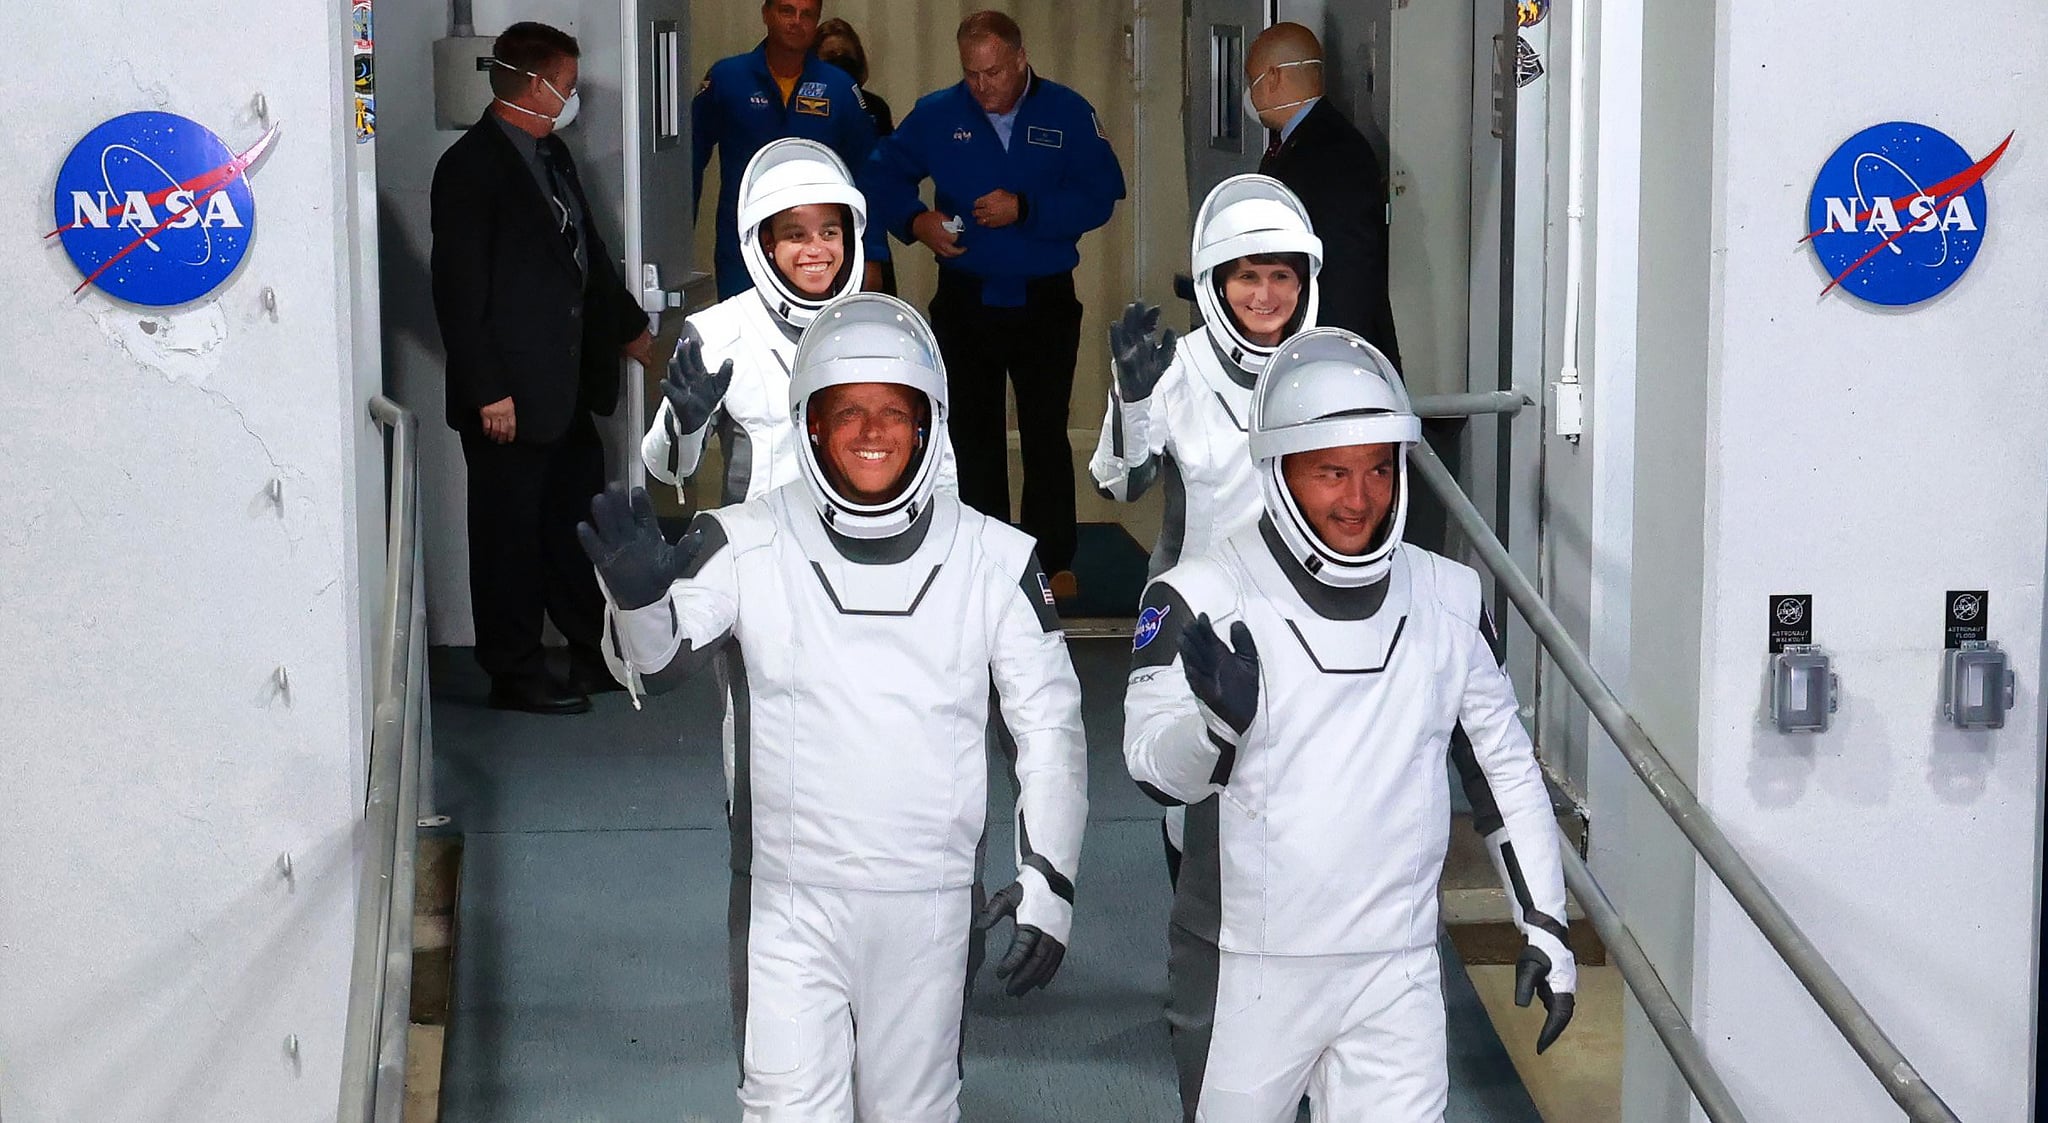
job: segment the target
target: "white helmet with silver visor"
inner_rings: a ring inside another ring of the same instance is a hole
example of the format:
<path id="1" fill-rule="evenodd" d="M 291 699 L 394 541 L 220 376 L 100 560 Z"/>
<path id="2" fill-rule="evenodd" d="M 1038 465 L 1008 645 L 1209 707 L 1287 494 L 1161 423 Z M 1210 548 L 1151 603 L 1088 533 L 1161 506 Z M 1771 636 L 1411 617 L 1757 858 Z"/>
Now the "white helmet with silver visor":
<path id="1" fill-rule="evenodd" d="M 1318 307 L 1318 278 L 1324 249 L 1299 198 L 1276 178 L 1247 173 L 1224 180 L 1207 195 L 1195 219 L 1191 263 L 1195 276 L 1196 301 L 1205 323 L 1212 325 L 1232 361 L 1254 376 L 1264 369 L 1276 346 L 1257 344 L 1248 338 L 1222 294 L 1223 272 L 1234 262 L 1247 256 L 1293 254 L 1307 258 L 1307 275 L 1300 278 L 1302 288 L 1294 313 L 1282 331 L 1282 339 L 1315 324 Z"/>
<path id="2" fill-rule="evenodd" d="M 1318 581 L 1334 587 L 1363 587 L 1385 578 L 1403 534 L 1408 501 L 1407 450 L 1421 440 L 1421 424 L 1391 362 L 1374 347 L 1344 329 L 1318 327 L 1284 340 L 1253 393 L 1248 447 L 1259 474 L 1266 510 L 1288 552 Z M 1322 449 L 1373 444 L 1398 445 L 1395 496 L 1383 522 L 1363 554 L 1341 554 L 1324 541 L 1304 515 L 1284 477 L 1281 462 L 1288 455 Z"/>
<path id="3" fill-rule="evenodd" d="M 777 319 L 800 332 L 831 299 L 859 290 L 863 278 L 866 205 L 844 163 L 832 150 L 817 142 L 799 138 L 781 138 L 761 148 L 747 164 L 740 180 L 737 215 L 741 255 L 758 294 Z M 761 233 L 776 215 L 795 207 L 818 204 L 843 206 L 851 213 L 851 228 L 843 231 L 843 257 L 832 287 L 821 296 L 801 292 L 776 266 L 771 251 L 763 247 Z"/>
<path id="4" fill-rule="evenodd" d="M 798 434 L 800 469 L 822 518 L 831 529 L 847 537 L 869 539 L 890 538 L 910 528 L 931 505 L 946 444 L 947 393 L 944 367 L 932 329 L 908 303 L 882 293 L 858 292 L 834 301 L 822 310 L 800 338 L 792 365 L 789 403 Z M 838 385 L 880 383 L 905 386 L 924 396 L 928 415 L 918 434 L 911 461 L 893 494 L 877 502 L 862 502 L 841 493 L 828 472 L 818 438 L 811 431 L 811 413 L 819 392 Z"/>

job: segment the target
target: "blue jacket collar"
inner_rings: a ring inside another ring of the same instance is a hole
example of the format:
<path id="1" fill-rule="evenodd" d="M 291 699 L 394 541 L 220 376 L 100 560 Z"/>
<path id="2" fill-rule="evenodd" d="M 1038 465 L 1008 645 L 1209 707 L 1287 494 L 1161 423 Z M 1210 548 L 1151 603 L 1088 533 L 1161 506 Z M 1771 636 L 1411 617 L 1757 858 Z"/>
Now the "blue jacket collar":
<path id="1" fill-rule="evenodd" d="M 813 50 L 806 53 L 802 72 L 798 81 L 822 80 L 827 76 L 817 72 L 824 68 L 828 68 L 837 73 L 845 73 L 834 67 L 829 67 Z M 765 36 L 747 56 L 751 68 L 761 77 L 772 81 L 773 77 L 766 61 L 766 43 Z"/>

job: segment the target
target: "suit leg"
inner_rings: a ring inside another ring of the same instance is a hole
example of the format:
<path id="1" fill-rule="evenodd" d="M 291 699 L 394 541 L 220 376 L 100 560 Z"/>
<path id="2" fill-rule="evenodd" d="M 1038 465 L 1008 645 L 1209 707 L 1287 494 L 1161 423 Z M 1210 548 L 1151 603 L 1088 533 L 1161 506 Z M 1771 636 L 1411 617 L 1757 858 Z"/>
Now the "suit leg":
<path id="1" fill-rule="evenodd" d="M 545 566 L 540 529 L 548 456 L 547 446 L 493 443 L 479 433 L 464 433 L 461 438 L 467 469 L 467 520 L 472 611 L 478 663 L 495 678 L 535 677 L 544 673 L 542 638 Z"/>
<path id="2" fill-rule="evenodd" d="M 990 337 L 1005 334 L 975 297 L 948 290 L 945 280 L 930 305 L 931 323 L 945 363 L 951 419 L 949 426 L 958 469 L 961 500 L 989 517 L 1008 522 L 1010 513 L 1006 411 L 1004 394 L 1005 348 L 1015 346 L 1016 340 Z"/>

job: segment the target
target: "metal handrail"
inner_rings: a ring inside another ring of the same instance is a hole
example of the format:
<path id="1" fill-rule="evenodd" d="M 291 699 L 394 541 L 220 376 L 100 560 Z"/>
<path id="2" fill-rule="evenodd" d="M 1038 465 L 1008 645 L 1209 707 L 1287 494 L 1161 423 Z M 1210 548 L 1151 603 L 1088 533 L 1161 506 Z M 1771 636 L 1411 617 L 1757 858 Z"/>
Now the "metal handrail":
<path id="1" fill-rule="evenodd" d="M 1561 847 L 1565 880 L 1641 1008 L 1711 1123 L 1746 1123 L 1745 1117 L 1708 1059 L 1689 1022 L 1633 934 L 1568 839 Z"/>
<path id="2" fill-rule="evenodd" d="M 424 706 L 424 611 L 418 505 L 417 420 L 413 413 L 380 394 L 368 403 L 372 418 L 392 432 L 383 628 L 373 687 L 373 715 L 357 894 L 357 917 L 343 1057 L 339 1123 L 393 1123 L 400 1118 L 411 976 L 412 880 L 417 824 L 419 737 Z"/>
<path id="3" fill-rule="evenodd" d="M 1957 1117 L 1923 1079 L 1780 904 L 1593 667 L 1435 453 L 1424 443 L 1412 447 L 1408 462 L 1442 501 L 1449 513 L 1591 713 L 1678 828 L 1894 1100 L 1917 1123 L 1958 1123 Z"/>
<path id="4" fill-rule="evenodd" d="M 1486 391 L 1418 396 L 1412 400 L 1412 407 L 1418 416 L 1429 418 L 1448 418 L 1498 414 L 1517 414 L 1530 403 L 1526 397 L 1515 391 Z"/>

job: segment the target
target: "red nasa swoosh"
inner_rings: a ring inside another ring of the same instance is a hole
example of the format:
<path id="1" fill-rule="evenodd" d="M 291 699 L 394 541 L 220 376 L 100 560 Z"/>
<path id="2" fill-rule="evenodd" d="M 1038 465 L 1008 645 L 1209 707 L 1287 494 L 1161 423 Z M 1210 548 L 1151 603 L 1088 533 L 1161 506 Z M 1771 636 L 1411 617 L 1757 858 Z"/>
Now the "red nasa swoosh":
<path id="1" fill-rule="evenodd" d="M 1905 199 L 1906 206 L 1921 198 L 1931 198 L 1937 210 L 1954 198 L 1977 185 L 2007 150 L 2014 134 L 2010 133 L 1989 155 L 1956 174 Z M 1821 296 L 1825 296 L 1878 253 L 1895 242 L 1918 223 L 1907 224 L 1854 261 L 1823 290 Z M 1823 229 L 1811 232 L 1801 239 L 1802 244 L 1827 231 Z M 1854 216 L 1858 222 L 1866 221 L 1874 211 L 1866 210 Z"/>
<path id="2" fill-rule="evenodd" d="M 174 212 L 110 257 L 74 289 L 74 295 L 91 285 L 108 269 L 147 242 L 181 216 L 195 211 L 211 197 L 243 177 L 248 167 L 258 160 L 274 141 L 282 123 L 274 125 L 245 152 L 226 163 L 183 182 L 144 197 L 152 208 L 164 202 L 174 192 L 183 190 L 194 193 L 190 203 Z M 45 234 L 46 239 L 80 227 L 76 222 Z M 110 208 L 109 213 L 124 213 L 124 208 Z"/>

